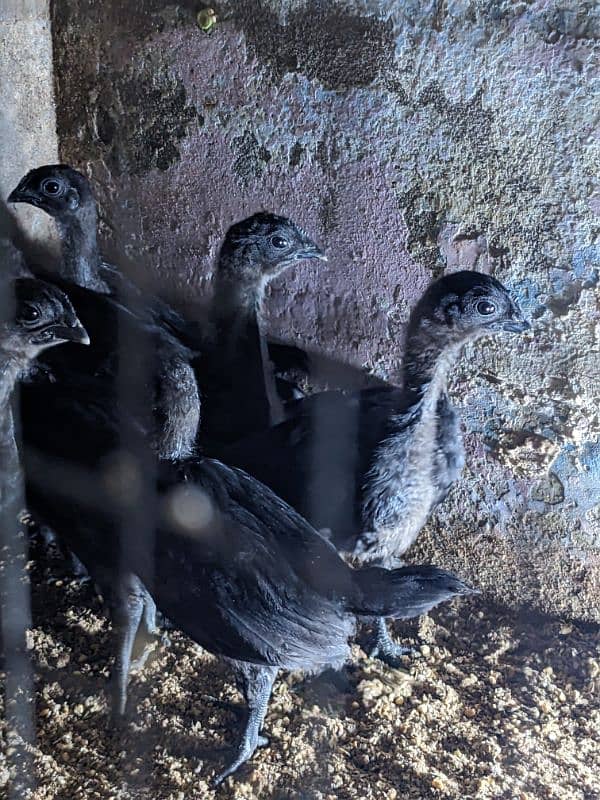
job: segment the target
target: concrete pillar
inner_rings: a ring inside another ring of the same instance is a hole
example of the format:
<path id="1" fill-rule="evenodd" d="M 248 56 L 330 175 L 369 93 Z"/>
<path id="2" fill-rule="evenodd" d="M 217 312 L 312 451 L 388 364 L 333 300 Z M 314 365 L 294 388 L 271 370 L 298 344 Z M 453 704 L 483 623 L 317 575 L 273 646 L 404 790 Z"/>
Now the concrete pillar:
<path id="1" fill-rule="evenodd" d="M 18 238 L 21 244 L 33 239 L 37 261 L 40 247 L 46 247 L 52 230 L 52 223 L 46 215 L 28 206 L 18 206 L 14 213 L 5 203 L 6 196 L 26 171 L 40 163 L 56 161 L 58 152 L 54 100 L 52 46 L 48 0 L 0 0 L 0 277 L 19 269 L 21 257 L 10 241 Z M 36 790 L 31 748 L 35 741 L 34 706 L 34 684 L 29 655 L 25 647 L 26 630 L 32 626 L 28 585 L 22 580 L 22 568 L 27 559 L 24 543 L 16 534 L 13 508 L 0 510 L 12 522 L 3 526 L 3 551 L 11 553 L 3 565 L 0 583 L 3 598 L 2 637 L 6 646 L 4 689 L 6 700 L 7 741 L 14 755 L 8 757 L 11 779 L 7 788 L 7 800 L 16 800 Z"/>
<path id="2" fill-rule="evenodd" d="M 57 162 L 58 150 L 54 96 L 52 44 L 49 0 L 0 0 L 0 233 L 10 233 L 13 221 L 7 214 L 5 202 L 6 196 L 26 171 L 41 164 Z M 43 213 L 25 204 L 9 209 L 16 219 L 23 234 L 37 242 L 47 240 L 54 230 L 51 220 Z"/>

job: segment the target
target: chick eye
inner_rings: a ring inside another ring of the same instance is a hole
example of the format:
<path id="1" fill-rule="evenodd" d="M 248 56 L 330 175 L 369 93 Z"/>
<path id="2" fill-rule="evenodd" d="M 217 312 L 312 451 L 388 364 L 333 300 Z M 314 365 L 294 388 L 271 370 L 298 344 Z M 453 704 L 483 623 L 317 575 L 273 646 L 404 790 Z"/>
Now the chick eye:
<path id="1" fill-rule="evenodd" d="M 60 193 L 61 189 L 61 184 L 57 180 L 53 179 L 47 179 L 42 182 L 41 188 L 44 193 L 50 196 L 56 196 Z"/>
<path id="2" fill-rule="evenodd" d="M 288 243 L 286 239 L 278 235 L 274 235 L 271 239 L 271 243 L 275 248 L 280 249 L 287 247 Z"/>
<path id="3" fill-rule="evenodd" d="M 487 300 L 481 300 L 476 304 L 476 309 L 479 314 L 483 316 L 488 316 L 496 312 L 496 306 L 491 302 Z"/>
<path id="4" fill-rule="evenodd" d="M 40 313 L 39 309 L 35 306 L 31 305 L 25 305 L 22 309 L 19 315 L 21 321 L 29 324 L 34 323 L 38 321 L 40 317 Z"/>

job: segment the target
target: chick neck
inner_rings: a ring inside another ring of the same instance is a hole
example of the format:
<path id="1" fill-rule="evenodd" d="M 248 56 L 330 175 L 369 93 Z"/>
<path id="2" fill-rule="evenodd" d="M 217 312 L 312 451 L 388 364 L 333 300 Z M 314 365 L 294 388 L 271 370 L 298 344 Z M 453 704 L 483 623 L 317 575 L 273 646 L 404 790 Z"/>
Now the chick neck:
<path id="1" fill-rule="evenodd" d="M 100 268 L 102 261 L 97 241 L 97 212 L 96 205 L 93 201 L 85 204 L 80 207 L 77 214 L 70 215 L 66 218 L 58 218 L 58 224 L 62 241 L 62 260 L 61 273 L 64 278 L 84 288 L 104 293 L 109 293 L 109 287 L 100 276 Z"/>
<path id="2" fill-rule="evenodd" d="M 415 324 L 410 324 L 406 339 L 403 372 L 403 386 L 405 398 L 410 407 L 420 406 L 424 410 L 435 410 L 439 399 L 446 393 L 449 372 L 455 365 L 465 342 L 463 338 L 452 337 L 439 330 L 428 321 L 423 319 Z"/>
<path id="3" fill-rule="evenodd" d="M 245 380 L 254 385 L 256 395 L 263 395 L 268 406 L 269 425 L 278 424 L 284 417 L 283 407 L 278 395 L 262 319 L 263 300 L 268 279 L 260 268 L 248 259 L 244 248 L 238 247 L 220 255 L 215 277 L 212 320 L 213 334 L 222 345 L 226 360 L 233 365 L 239 357 L 242 349 L 249 362 L 245 366 Z"/>
<path id="4" fill-rule="evenodd" d="M 378 540 L 378 553 L 384 557 L 401 555 L 409 548 L 425 523 L 438 493 L 434 472 L 435 455 L 440 446 L 440 409 L 447 398 L 447 377 L 459 354 L 462 342 L 440 336 L 440 331 L 425 323 L 413 325 L 411 321 L 406 339 L 403 390 L 397 393 L 395 403 L 388 419 L 388 434 L 378 449 L 369 477 L 363 514 L 365 526 L 387 529 L 387 534 Z"/>
<path id="5" fill-rule="evenodd" d="M 244 248 L 240 246 L 220 253 L 215 277 L 215 285 L 213 301 L 213 320 L 215 327 L 229 330 L 249 324 L 257 324 L 261 316 L 266 281 L 259 267 L 249 260 Z"/>

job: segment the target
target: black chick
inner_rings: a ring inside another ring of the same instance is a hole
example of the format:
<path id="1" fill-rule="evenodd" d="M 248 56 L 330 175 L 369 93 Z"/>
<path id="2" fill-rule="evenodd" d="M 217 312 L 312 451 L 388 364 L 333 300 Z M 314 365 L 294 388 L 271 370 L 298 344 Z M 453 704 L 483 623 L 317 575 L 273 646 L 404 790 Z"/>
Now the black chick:
<path id="1" fill-rule="evenodd" d="M 3 530 L 7 527 L 12 530 L 19 508 L 20 494 L 20 476 L 12 410 L 10 401 L 16 381 L 28 375 L 33 360 L 46 350 L 64 342 L 75 342 L 81 344 L 89 344 L 88 334 L 79 321 L 67 296 L 52 285 L 31 278 L 19 278 L 3 285 L 0 300 L 0 501 L 5 524 Z"/>
<path id="2" fill-rule="evenodd" d="M 60 275 L 49 275 L 35 266 L 32 272 L 55 282 L 70 294 L 93 334 L 93 352 L 83 359 L 71 352 L 54 354 L 42 361 L 41 367 L 57 383 L 81 385 L 81 373 L 87 375 L 91 398 L 98 408 L 104 402 L 105 412 L 120 417 L 123 405 L 128 405 L 128 413 L 137 413 L 141 423 L 138 433 L 143 431 L 161 458 L 174 459 L 190 455 L 195 447 L 200 417 L 200 397 L 191 361 L 194 355 L 181 341 L 176 332 L 182 322 L 176 312 L 158 298 L 144 294 L 114 268 L 103 261 L 97 239 L 97 203 L 87 178 L 72 167 L 58 164 L 41 166 L 27 173 L 8 197 L 9 202 L 30 204 L 44 211 L 55 219 L 61 236 L 62 252 Z M 87 574 L 82 564 L 72 556 L 73 570 L 77 577 L 84 579 Z M 94 293 L 108 294 L 124 303 L 125 307 L 95 296 Z M 46 542 L 53 540 L 53 533 L 46 528 L 39 530 Z M 148 595 L 146 605 L 150 608 L 152 600 Z"/>
<path id="3" fill-rule="evenodd" d="M 218 784 L 251 757 L 258 744 L 272 686 L 279 668 L 314 673 L 329 667 L 338 668 L 349 656 L 348 640 L 355 630 L 355 616 L 413 617 L 454 596 L 473 592 L 463 582 L 445 571 L 429 566 L 413 566 L 391 571 L 379 567 L 351 568 L 341 559 L 334 547 L 269 489 L 241 471 L 209 459 L 157 464 L 156 495 L 144 501 L 156 526 L 150 543 L 137 533 L 129 543 L 122 540 L 123 497 L 117 497 L 103 467 L 115 439 L 100 418 L 91 424 L 86 411 L 75 404 L 72 408 L 54 407 L 51 412 L 69 418 L 73 434 L 61 442 L 55 437 L 49 449 L 56 446 L 76 483 L 55 467 L 50 469 L 26 448 L 27 499 L 87 565 L 110 597 L 118 638 L 117 657 L 113 679 L 113 710 L 123 714 L 132 642 L 144 613 L 143 598 L 126 583 L 135 577 L 148 587 L 162 612 L 205 649 L 230 660 L 242 684 L 249 714 L 234 761 L 215 779 Z M 52 433 L 33 415 L 22 415 L 28 441 L 40 443 Z M 128 503 L 136 506 L 140 499 L 130 496 Z"/>
<path id="4" fill-rule="evenodd" d="M 0 323 L 0 480 L 3 486 L 0 496 L 4 507 L 12 492 L 10 488 L 18 482 L 18 459 L 10 400 L 16 381 L 27 375 L 32 361 L 46 349 L 65 342 L 89 344 L 88 334 L 79 321 L 68 297 L 55 287 L 42 281 L 28 278 L 19 278 L 2 287 Z"/>
<path id="5" fill-rule="evenodd" d="M 13 420 L 11 397 L 16 382 L 28 373 L 32 361 L 43 351 L 63 342 L 89 343 L 88 335 L 81 325 L 68 298 L 54 287 L 37 280 L 20 278 L 3 284 L 0 296 L 0 548 L 2 555 L 0 566 L 1 633 L 5 679 L 6 706 L 11 725 L 25 738 L 29 736 L 27 714 L 22 702 L 24 687 L 31 684 L 27 659 L 23 657 L 26 628 L 30 625 L 28 589 L 24 581 L 22 565 L 26 559 L 26 552 L 17 534 L 17 516 L 23 506 L 24 494 Z"/>
<path id="6" fill-rule="evenodd" d="M 63 441 L 73 434 L 68 414 L 53 413 L 52 408 L 77 400 L 91 421 L 97 415 L 110 421 L 116 431 L 114 447 L 134 451 L 139 459 L 153 460 L 153 454 L 170 460 L 186 456 L 195 448 L 200 403 L 195 376 L 190 365 L 193 355 L 176 337 L 150 320 L 145 321 L 111 298 L 52 276 L 52 284 L 68 291 L 78 314 L 91 336 L 91 345 L 83 355 L 70 345 L 41 354 L 37 361 L 38 371 L 20 387 L 20 416 L 37 415 L 39 423 L 52 435 Z M 143 600 L 148 633 L 157 634 L 157 626 L 152 617 L 154 606 L 152 599 L 135 578 L 130 581 Z M 84 580 L 88 575 L 87 566 L 71 554 L 71 567 L 76 578 Z M 55 537 L 47 522 L 41 517 L 35 521 L 43 524 L 39 531 L 47 543 Z M 27 426 L 22 433 L 25 445 L 29 444 Z M 133 531 L 136 525 L 124 520 L 126 528 Z M 145 510 L 141 501 L 137 514 L 143 516 Z M 44 455 L 44 442 L 40 442 L 40 455 Z"/>
<path id="7" fill-rule="evenodd" d="M 459 418 L 447 395 L 447 378 L 465 344 L 486 335 L 525 331 L 529 326 L 506 289 L 494 277 L 467 271 L 447 275 L 429 287 L 410 316 L 405 343 L 403 388 L 387 387 L 368 389 L 355 393 L 325 392 L 298 402 L 298 416 L 272 429 L 235 444 L 223 452 L 223 459 L 260 479 L 307 518 L 317 529 L 329 530 L 336 546 L 362 561 L 392 565 L 411 546 L 435 505 L 441 502 L 463 469 L 464 457 Z M 393 665 L 407 650 L 393 643 L 381 619 L 374 653 Z"/>
<path id="8" fill-rule="evenodd" d="M 39 423 L 61 440 L 68 438 L 71 429 L 69 417 L 52 414 L 52 406 L 78 399 L 91 420 L 95 414 L 109 419 L 119 433 L 114 446 L 134 450 L 140 457 L 152 461 L 154 452 L 162 458 L 176 458 L 188 455 L 195 446 L 199 408 L 198 389 L 192 369 L 181 371 L 176 365 L 191 362 L 193 355 L 173 336 L 150 320 L 144 321 L 111 298 L 60 279 L 52 274 L 49 279 L 57 292 L 60 287 L 68 292 L 92 339 L 90 347 L 83 352 L 69 345 L 41 354 L 36 363 L 36 370 L 21 386 L 19 397 L 21 414 L 37 414 Z M 70 553 L 71 569 L 77 579 L 85 580 L 88 575 L 86 566 Z M 46 546 L 56 537 L 41 517 L 35 526 Z M 150 621 L 153 599 L 139 586 L 147 609 L 148 633 L 157 634 L 156 624 Z M 27 431 L 22 434 L 27 445 Z"/>
<path id="9" fill-rule="evenodd" d="M 39 167 L 27 173 L 8 197 L 8 203 L 27 203 L 44 211 L 55 219 L 61 236 L 62 250 L 61 274 L 65 279 L 83 287 L 106 293 L 112 292 L 108 279 L 113 272 L 103 262 L 97 242 L 97 205 L 88 181 L 84 175 L 67 165 L 58 164 Z"/>
<path id="10" fill-rule="evenodd" d="M 98 210 L 97 202 L 88 179 L 82 173 L 67 165 L 43 165 L 27 173 L 8 197 L 8 203 L 26 203 L 42 210 L 55 219 L 61 239 L 62 258 L 59 270 L 65 280 L 95 291 L 115 296 L 127 305 L 151 315 L 153 321 L 175 333 L 186 324 L 177 312 L 155 295 L 145 293 L 118 270 L 103 259 L 98 242 L 97 233 Z"/>
<path id="11" fill-rule="evenodd" d="M 355 630 L 356 617 L 388 616 L 404 619 L 421 615 L 439 603 L 458 595 L 468 595 L 474 591 L 452 574 L 431 566 L 413 566 L 391 571 L 378 567 L 350 568 L 331 545 L 302 518 L 264 486 L 241 471 L 229 469 L 217 461 L 206 460 L 186 467 L 187 487 L 169 485 L 171 496 L 163 496 L 167 517 L 175 504 L 176 516 L 157 535 L 156 561 L 153 587 L 157 604 L 177 625 L 204 648 L 232 660 L 243 689 L 249 713 L 235 759 L 215 780 L 219 783 L 251 757 L 258 744 L 272 686 L 279 669 L 300 670 L 313 674 L 328 668 L 339 669 L 350 656 L 348 640 Z M 180 501 L 182 490 L 193 505 L 200 503 L 191 528 L 186 518 L 182 526 Z M 194 614 L 191 596 L 203 612 Z"/>
<path id="12" fill-rule="evenodd" d="M 152 384 L 151 395 L 157 421 L 154 436 L 155 448 L 161 457 L 172 459 L 190 455 L 194 448 L 200 417 L 200 402 L 197 384 L 191 361 L 194 353 L 182 343 L 177 330 L 182 321 L 176 312 L 154 295 L 143 294 L 135 285 L 102 260 L 97 240 L 97 204 L 89 183 L 84 175 L 67 165 L 46 165 L 30 171 L 10 194 L 8 201 L 28 203 L 43 210 L 56 220 L 61 235 L 62 255 L 59 278 L 33 266 L 32 271 L 39 276 L 52 281 L 68 292 L 83 318 L 92 315 L 96 323 L 92 336 L 95 351 L 102 341 L 103 352 L 111 354 L 104 371 L 113 372 L 117 369 L 115 355 L 119 347 L 122 374 L 131 376 L 144 365 L 144 352 L 152 363 L 149 374 L 139 377 L 141 384 Z M 110 295 L 129 311 L 117 314 L 109 299 L 95 298 L 92 292 Z M 103 315 L 106 315 L 106 327 L 123 322 L 123 327 L 106 330 L 99 336 Z M 99 360 L 88 355 L 87 368 L 100 371 Z M 53 359 L 55 369 L 58 361 L 63 367 L 68 357 L 61 354 Z"/>
<path id="13" fill-rule="evenodd" d="M 211 318 L 213 346 L 204 348 L 199 378 L 204 398 L 201 430 L 206 441 L 219 443 L 232 442 L 247 434 L 264 428 L 284 418 L 265 337 L 261 329 L 261 311 L 266 286 L 271 279 L 299 260 L 314 259 L 326 260 L 326 256 L 307 234 L 287 218 L 262 211 L 231 226 L 221 248 L 215 273 L 215 284 Z M 284 357 L 289 361 L 291 347 L 279 348 Z"/>

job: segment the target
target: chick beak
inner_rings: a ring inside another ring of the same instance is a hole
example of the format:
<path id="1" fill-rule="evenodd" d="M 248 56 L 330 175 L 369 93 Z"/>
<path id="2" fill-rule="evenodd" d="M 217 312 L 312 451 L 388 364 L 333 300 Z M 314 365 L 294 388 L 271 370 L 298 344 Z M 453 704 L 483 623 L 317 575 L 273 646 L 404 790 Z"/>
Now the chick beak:
<path id="1" fill-rule="evenodd" d="M 90 339 L 88 333 L 78 320 L 77 322 L 71 325 L 58 325 L 53 327 L 52 331 L 56 339 L 59 339 L 65 341 L 72 341 L 84 345 L 90 345 Z"/>
<path id="2" fill-rule="evenodd" d="M 504 322 L 502 327 L 506 331 L 514 333 L 522 333 L 528 330 L 530 330 L 531 326 L 529 322 L 523 318 L 515 319 Z"/>
<path id="3" fill-rule="evenodd" d="M 7 202 L 12 203 L 28 203 L 33 205 L 37 205 L 38 199 L 34 192 L 28 191 L 26 187 L 22 187 L 20 183 L 10 194 L 7 199 Z"/>
<path id="4" fill-rule="evenodd" d="M 305 249 L 299 252 L 298 257 L 300 259 L 316 259 L 321 261 L 328 262 L 327 254 L 315 244 L 311 243 L 305 247 Z"/>
<path id="5" fill-rule="evenodd" d="M 16 187 L 9 195 L 6 202 L 12 203 L 25 202 L 20 191 L 19 187 Z"/>

